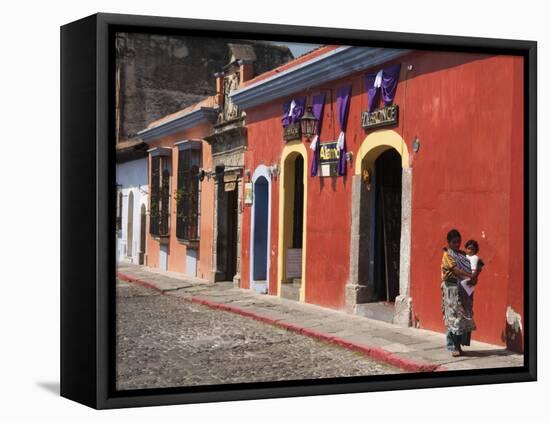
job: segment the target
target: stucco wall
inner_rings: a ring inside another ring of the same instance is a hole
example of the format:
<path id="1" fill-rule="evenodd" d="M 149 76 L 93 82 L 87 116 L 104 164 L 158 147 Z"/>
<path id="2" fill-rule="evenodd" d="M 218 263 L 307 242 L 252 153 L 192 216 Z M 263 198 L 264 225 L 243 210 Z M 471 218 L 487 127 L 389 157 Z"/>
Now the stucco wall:
<path id="1" fill-rule="evenodd" d="M 413 301 L 413 318 L 419 327 L 443 331 L 440 295 L 440 261 L 447 231 L 456 227 L 463 233 L 463 241 L 474 237 L 480 244 L 480 254 L 487 264 L 475 294 L 475 316 L 478 327 L 473 338 L 499 344 L 504 343 L 506 309 L 509 304 L 521 315 L 523 298 L 522 187 L 523 140 L 522 101 L 522 58 L 465 54 L 416 52 L 398 60 L 403 64 L 395 102 L 400 108 L 399 124 L 392 127 L 405 141 L 409 151 L 412 176 L 412 209 L 410 290 Z M 352 162 L 348 167 L 348 176 L 333 178 L 310 177 L 308 183 L 307 281 L 305 301 L 333 308 L 343 308 L 345 285 L 349 275 L 350 215 Z M 245 168 L 253 172 L 258 165 L 279 163 L 283 147 L 281 117 L 283 99 L 247 110 L 248 149 L 245 155 Z M 361 113 L 366 110 L 367 96 L 363 78 L 368 71 L 322 85 L 327 94 L 320 142 L 335 141 L 338 135 L 336 92 L 339 86 L 350 81 L 353 85 L 346 138 L 347 148 L 356 159 L 359 147 L 370 132 L 361 129 Z M 275 179 L 272 186 L 270 294 L 277 294 L 277 255 L 278 224 L 277 219 L 279 180 Z M 248 262 L 250 251 L 250 207 L 246 206 L 243 215 L 243 238 L 242 261 Z M 421 140 L 419 153 L 412 153 L 411 144 L 415 135 Z M 243 266 L 242 278 L 244 287 L 249 285 L 248 266 Z M 304 140 L 308 148 L 307 167 L 312 162 L 309 144 Z M 316 94 L 320 89 L 313 87 L 308 94 Z M 414 67 L 409 73 L 407 65 Z"/>
<path id="2" fill-rule="evenodd" d="M 178 147 L 174 143 L 188 139 L 199 140 L 210 133 L 211 127 L 207 125 L 201 125 L 191 129 L 175 134 L 150 143 L 150 147 L 167 147 L 172 148 L 172 162 L 170 182 L 170 233 L 168 249 L 168 261 L 167 270 L 182 273 L 186 273 L 186 266 L 187 246 L 178 240 L 176 236 L 176 209 L 173 197 L 177 189 L 177 177 Z M 212 179 L 205 178 L 200 184 L 200 226 L 199 231 L 200 237 L 197 261 L 197 278 L 209 279 L 212 268 L 213 213 L 214 195 L 214 183 Z M 149 267 L 159 267 L 159 254 L 160 246 L 159 241 L 148 234 L 147 241 L 149 249 Z M 202 141 L 202 168 L 211 170 L 212 164 L 211 147 L 206 141 Z M 149 167 L 151 158 L 149 157 Z M 151 175 L 149 174 L 149 183 Z"/>

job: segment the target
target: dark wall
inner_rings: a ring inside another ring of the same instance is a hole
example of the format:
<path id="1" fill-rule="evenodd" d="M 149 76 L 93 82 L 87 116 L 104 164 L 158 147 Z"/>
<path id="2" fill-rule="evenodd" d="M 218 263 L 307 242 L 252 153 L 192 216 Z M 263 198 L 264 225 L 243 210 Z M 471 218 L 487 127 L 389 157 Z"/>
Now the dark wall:
<path id="1" fill-rule="evenodd" d="M 117 141 L 132 138 L 138 132 L 157 119 L 201 100 L 207 96 L 215 94 L 215 82 L 214 73 L 220 71 L 240 54 L 249 53 L 250 49 L 231 48 L 230 44 L 244 44 L 253 46 L 253 54 L 256 58 L 254 69 L 257 74 L 276 67 L 291 60 L 293 56 L 287 47 L 274 45 L 264 42 L 181 36 L 172 36 L 136 33 L 118 33 L 117 38 Z"/>

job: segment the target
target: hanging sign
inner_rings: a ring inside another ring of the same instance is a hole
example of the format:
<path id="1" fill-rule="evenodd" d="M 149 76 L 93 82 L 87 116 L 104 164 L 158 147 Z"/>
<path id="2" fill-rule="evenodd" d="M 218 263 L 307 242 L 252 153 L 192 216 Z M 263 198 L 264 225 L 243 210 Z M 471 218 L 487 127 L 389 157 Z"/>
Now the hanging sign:
<path id="1" fill-rule="evenodd" d="M 319 148 L 319 160 L 320 176 L 324 177 L 331 176 L 338 176 L 337 168 L 340 151 L 337 147 L 337 142 L 332 142 L 320 143 Z"/>
<path id="2" fill-rule="evenodd" d="M 252 182 L 246 182 L 244 185 L 244 201 L 245 205 L 250 205 L 253 203 L 253 199 Z"/>
<path id="3" fill-rule="evenodd" d="M 299 139 L 297 140 L 301 139 L 301 128 L 299 120 L 298 122 L 288 124 L 287 126 L 283 127 L 283 138 L 285 141 L 289 141 Z"/>
<path id="4" fill-rule="evenodd" d="M 379 109 L 376 109 L 371 112 L 366 112 L 366 111 L 362 113 L 362 127 L 365 129 L 369 129 L 391 125 L 398 123 L 398 115 L 399 110 L 397 105 L 390 105 Z"/>

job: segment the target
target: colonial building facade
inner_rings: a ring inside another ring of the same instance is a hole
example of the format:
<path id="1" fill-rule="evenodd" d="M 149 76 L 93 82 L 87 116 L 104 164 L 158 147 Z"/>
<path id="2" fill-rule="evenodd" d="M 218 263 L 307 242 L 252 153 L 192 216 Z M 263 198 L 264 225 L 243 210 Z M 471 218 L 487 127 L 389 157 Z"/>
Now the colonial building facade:
<path id="1" fill-rule="evenodd" d="M 523 174 L 523 63 L 520 57 L 430 52 L 326 45 L 275 70 L 256 77 L 231 94 L 232 101 L 245 111 L 248 143 L 244 158 L 245 185 L 251 183 L 252 199 L 243 205 L 241 262 L 241 287 L 255 289 L 256 284 L 266 284 L 267 293 L 404 325 L 444 332 L 441 310 L 440 263 L 446 232 L 457 227 L 465 239 L 477 239 L 487 265 L 475 294 L 476 339 L 522 349 L 521 321 L 523 314 L 523 208 L 523 182 L 515 178 Z M 318 132 L 308 139 L 300 135 L 299 122 L 308 109 L 319 121 Z"/>
<path id="2" fill-rule="evenodd" d="M 252 65 L 256 59 L 249 49 L 235 48 L 229 64 L 216 75 L 217 94 L 152 124 L 139 134 L 148 145 L 148 175 L 150 214 L 147 246 L 149 266 L 214 281 L 232 281 L 242 288 L 404 325 L 444 332 L 441 310 L 440 261 L 447 231 L 457 227 L 464 239 L 477 239 L 486 266 L 475 294 L 476 339 L 522 350 L 523 288 L 523 182 L 515 178 L 523 174 L 523 65 L 521 57 L 416 51 L 328 45 L 256 76 Z M 312 134 L 301 134 L 301 121 L 313 116 L 317 123 Z"/>

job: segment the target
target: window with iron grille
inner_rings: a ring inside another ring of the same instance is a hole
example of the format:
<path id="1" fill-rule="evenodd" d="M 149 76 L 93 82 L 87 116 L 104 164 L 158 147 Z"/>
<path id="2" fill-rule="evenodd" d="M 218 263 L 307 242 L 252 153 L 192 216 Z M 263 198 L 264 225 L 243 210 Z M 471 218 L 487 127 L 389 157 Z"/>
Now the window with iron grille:
<path id="1" fill-rule="evenodd" d="M 195 143 L 189 144 L 179 150 L 178 163 L 178 183 L 176 195 L 177 212 L 176 219 L 176 230 L 177 238 L 186 241 L 194 241 L 199 239 L 199 211 L 200 207 L 199 202 L 200 195 L 199 190 L 199 173 L 201 154 L 200 144 Z"/>
<path id="2" fill-rule="evenodd" d="M 151 166 L 151 182 L 150 231 L 151 235 L 158 236 L 169 236 L 169 208 L 170 188 L 169 181 L 170 177 L 169 164 L 169 157 L 153 156 Z"/>

